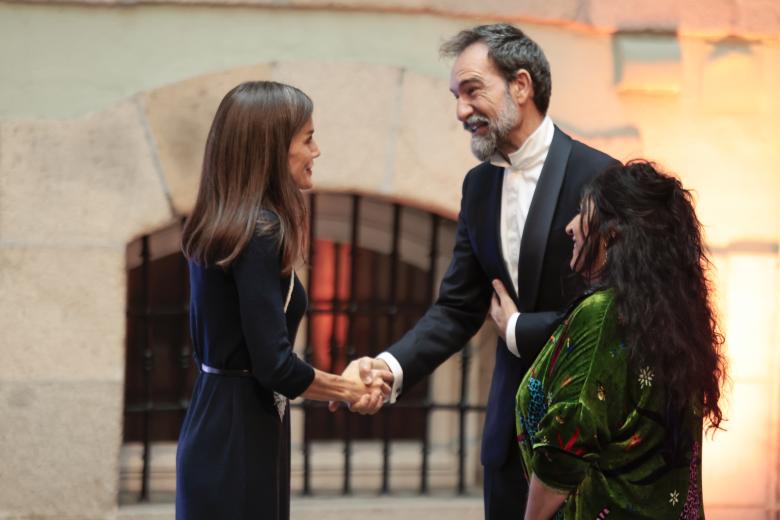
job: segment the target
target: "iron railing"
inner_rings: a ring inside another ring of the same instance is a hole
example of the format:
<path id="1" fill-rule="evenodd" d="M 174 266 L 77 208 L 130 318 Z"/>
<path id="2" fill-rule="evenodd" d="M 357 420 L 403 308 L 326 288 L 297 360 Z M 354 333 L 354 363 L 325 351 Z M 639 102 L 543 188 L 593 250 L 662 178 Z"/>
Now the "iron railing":
<path id="1" fill-rule="evenodd" d="M 135 328 L 134 335 L 128 334 L 128 365 L 142 352 L 140 371 L 128 368 L 128 382 L 137 390 L 126 394 L 125 415 L 125 439 L 129 437 L 127 425 L 132 421 L 135 426 L 133 439 L 143 446 L 141 481 L 138 501 L 148 501 L 150 497 L 150 466 L 151 444 L 156 441 L 155 424 L 164 413 L 178 412 L 181 417 L 188 407 L 194 371 L 189 333 L 184 334 L 180 344 L 166 346 L 177 351 L 178 362 L 175 371 L 180 371 L 162 379 L 175 381 L 175 390 L 168 388 L 164 395 L 157 395 L 155 384 L 156 352 L 154 345 L 153 329 L 157 320 L 173 320 L 178 322 L 171 326 L 188 330 L 188 310 L 186 300 L 175 304 L 161 304 L 152 295 L 154 256 L 150 246 L 152 235 L 140 237 L 140 262 L 136 268 L 135 290 L 129 291 L 128 320 Z M 439 239 L 441 226 L 455 224 L 434 213 L 428 213 L 430 236 L 426 282 L 427 294 L 424 302 L 399 301 L 398 292 L 401 257 L 401 217 L 404 207 L 392 202 L 392 213 L 389 282 L 390 291 L 388 300 L 358 298 L 356 288 L 361 266 L 357 259 L 361 244 L 361 209 L 364 197 L 352 194 L 349 214 L 350 244 L 334 243 L 337 259 L 341 247 L 351 247 L 348 299 L 340 299 L 338 290 L 333 290 L 333 298 L 327 301 L 312 299 L 309 304 L 304 358 L 311 362 L 315 359 L 312 343 L 312 318 L 320 313 L 334 316 L 330 346 L 330 367 L 320 367 L 334 371 L 359 355 L 355 347 L 355 325 L 357 316 L 382 316 L 388 320 L 385 337 L 372 337 L 369 354 L 374 355 L 391 343 L 397 320 L 401 314 L 411 312 L 421 314 L 435 298 L 438 264 L 440 260 Z M 472 358 L 470 345 L 461 351 L 458 397 L 452 402 L 438 402 L 430 398 L 430 392 L 418 399 L 402 399 L 393 406 L 384 408 L 376 417 L 381 423 L 381 439 L 382 452 L 380 493 L 390 493 L 391 447 L 394 441 L 390 427 L 394 415 L 413 410 L 423 413 L 420 443 L 419 494 L 429 493 L 431 440 L 430 423 L 431 414 L 438 411 L 448 411 L 457 414 L 457 481 L 454 491 L 459 494 L 466 494 L 467 415 L 484 412 L 485 405 L 472 403 L 468 379 Z M 353 492 L 353 447 L 356 439 L 351 427 L 355 419 L 345 411 L 341 439 L 343 446 L 343 479 L 341 491 L 345 496 Z M 317 441 L 304 434 L 302 443 L 303 475 L 302 494 L 307 495 L 317 494 L 312 485 L 312 443 Z M 308 291 L 311 296 L 318 274 L 314 266 L 315 240 L 310 240 Z M 336 316 L 347 317 L 346 345 L 338 345 L 336 341 Z M 312 237 L 317 237 L 317 208 L 318 196 L 313 194 L 309 199 L 311 220 L 310 231 Z M 323 403 L 304 401 L 292 404 L 306 415 L 323 408 Z M 187 277 L 186 262 L 179 252 L 173 252 L 179 256 L 179 273 L 167 275 Z M 341 263 L 335 262 L 334 286 L 339 288 L 343 276 Z"/>

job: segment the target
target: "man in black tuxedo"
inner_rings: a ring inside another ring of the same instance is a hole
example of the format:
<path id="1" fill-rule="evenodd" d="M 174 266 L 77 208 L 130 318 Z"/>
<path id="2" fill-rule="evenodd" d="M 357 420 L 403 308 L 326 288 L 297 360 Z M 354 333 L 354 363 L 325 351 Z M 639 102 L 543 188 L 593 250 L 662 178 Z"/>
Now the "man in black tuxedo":
<path id="1" fill-rule="evenodd" d="M 569 267 L 572 245 L 563 229 L 577 212 L 581 189 L 591 178 L 617 161 L 569 137 L 557 128 L 547 116 L 551 87 L 549 64 L 540 47 L 517 28 L 505 23 L 464 30 L 442 46 L 442 55 L 455 57 L 449 86 L 457 102 L 457 117 L 472 135 L 471 150 L 482 162 L 465 176 L 452 261 L 442 281 L 437 301 L 403 338 L 373 360 L 365 358 L 360 361 L 362 375 L 368 377 L 370 368 L 389 368 L 394 375 L 391 403 L 405 389 L 421 380 L 466 344 L 481 326 L 489 312 L 497 326 L 499 337 L 484 429 L 481 458 L 484 469 L 485 518 L 491 520 L 523 517 L 527 488 L 515 435 L 515 396 L 520 380 L 555 328 L 568 301 L 578 294 Z M 373 412 L 352 406 L 357 412 Z"/>

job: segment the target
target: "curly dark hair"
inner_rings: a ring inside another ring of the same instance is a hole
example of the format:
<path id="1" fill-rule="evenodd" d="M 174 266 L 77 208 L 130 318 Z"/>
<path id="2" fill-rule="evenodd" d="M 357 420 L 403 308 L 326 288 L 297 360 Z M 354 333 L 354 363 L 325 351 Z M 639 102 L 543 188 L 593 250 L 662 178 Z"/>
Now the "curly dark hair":
<path id="1" fill-rule="evenodd" d="M 630 352 L 632 367 L 652 366 L 660 383 L 668 390 L 668 412 L 694 405 L 713 430 L 719 429 L 723 417 L 719 403 L 721 388 L 726 376 L 725 360 L 722 354 L 723 337 L 719 332 L 711 300 L 711 284 L 706 274 L 711 266 L 701 234 L 701 224 L 694 211 L 693 196 L 678 179 L 658 171 L 653 163 L 638 160 L 610 168 L 598 176 L 583 191 L 580 224 L 587 219 L 587 234 L 578 259 L 578 271 L 592 277 L 594 286 L 613 288 L 619 325 Z M 601 252 L 606 245 L 606 260 Z"/>

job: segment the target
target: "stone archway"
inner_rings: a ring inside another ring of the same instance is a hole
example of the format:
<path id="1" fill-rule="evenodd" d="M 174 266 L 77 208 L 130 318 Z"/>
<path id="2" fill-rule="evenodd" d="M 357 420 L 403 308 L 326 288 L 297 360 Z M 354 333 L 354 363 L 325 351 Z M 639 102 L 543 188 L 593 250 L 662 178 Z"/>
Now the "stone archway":
<path id="1" fill-rule="evenodd" d="M 98 518 L 116 507 L 124 371 L 125 283 L 125 245 L 134 237 L 165 226 L 190 209 L 196 190 L 203 145 L 215 106 L 229 88 L 246 79 L 274 79 L 299 85 L 315 99 L 318 134 L 324 154 L 317 167 L 318 185 L 325 189 L 371 192 L 456 214 L 461 180 L 471 160 L 467 146 L 452 146 L 464 137 L 452 119 L 447 98 L 438 95 L 447 88 L 440 81 L 390 67 L 350 64 L 276 63 L 206 75 L 139 94 L 102 111 L 72 120 L 7 121 L 0 126 L 0 169 L 3 173 L 3 250 L 0 255 L 4 291 L 13 296 L 3 314 L 5 325 L 2 396 L 4 415 L 3 438 L 25 440 L 6 454 L 2 472 L 14 485 L 0 489 L 0 500 L 6 512 L 62 518 Z"/>
<path id="2" fill-rule="evenodd" d="M 176 212 L 185 214 L 194 203 L 203 148 L 213 114 L 224 93 L 238 83 L 248 80 L 271 80 L 289 83 L 301 88 L 314 99 L 316 133 L 323 153 L 315 166 L 315 185 L 318 190 L 374 193 L 401 199 L 418 206 L 433 208 L 454 215 L 459 205 L 461 179 L 468 168 L 476 163 L 469 153 L 466 136 L 453 116 L 445 82 L 395 67 L 345 63 L 332 64 L 307 62 L 265 64 L 203 76 L 160 88 L 140 96 L 149 133 L 159 153 L 159 166 Z"/>
<path id="3" fill-rule="evenodd" d="M 145 116 L 143 124 L 173 216 L 189 213 L 196 196 L 203 148 L 214 111 L 225 92 L 242 81 L 264 79 L 283 81 L 302 87 L 314 100 L 318 139 L 324 154 L 315 167 L 315 180 L 318 191 L 378 194 L 385 198 L 435 210 L 454 217 L 457 213 L 462 175 L 474 162 L 466 143 L 455 153 L 451 142 L 465 138 L 460 126 L 452 117 L 450 100 L 439 95 L 447 89 L 443 81 L 421 76 L 396 68 L 348 64 L 265 64 L 198 77 L 141 94 L 136 99 Z M 434 388 L 452 386 L 458 368 L 451 362 Z M 446 454 L 437 464 L 440 474 L 455 473 L 455 459 Z M 468 464 L 471 483 L 475 471 L 477 450 L 473 449 Z M 416 448 L 410 446 L 404 459 L 416 460 Z M 414 464 L 407 462 L 404 467 L 408 473 Z M 296 428 L 296 439 L 302 434 L 303 428 Z M 470 430 L 477 428 L 477 422 L 470 421 Z M 443 481 L 453 480 L 449 474 Z"/>

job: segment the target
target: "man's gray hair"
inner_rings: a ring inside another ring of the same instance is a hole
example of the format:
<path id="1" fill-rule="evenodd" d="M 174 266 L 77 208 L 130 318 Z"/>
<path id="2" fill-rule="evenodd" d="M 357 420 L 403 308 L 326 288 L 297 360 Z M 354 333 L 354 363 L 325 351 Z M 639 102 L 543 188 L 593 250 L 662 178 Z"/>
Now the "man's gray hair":
<path id="1" fill-rule="evenodd" d="M 537 43 L 524 34 L 521 30 L 509 24 L 480 25 L 460 32 L 441 46 L 440 53 L 443 57 L 456 57 L 472 44 L 482 41 L 488 48 L 488 56 L 508 82 L 513 81 L 518 70 L 525 69 L 531 77 L 533 83 L 534 93 L 533 102 L 543 116 L 548 110 L 551 92 L 551 78 L 549 64 L 544 53 Z"/>

